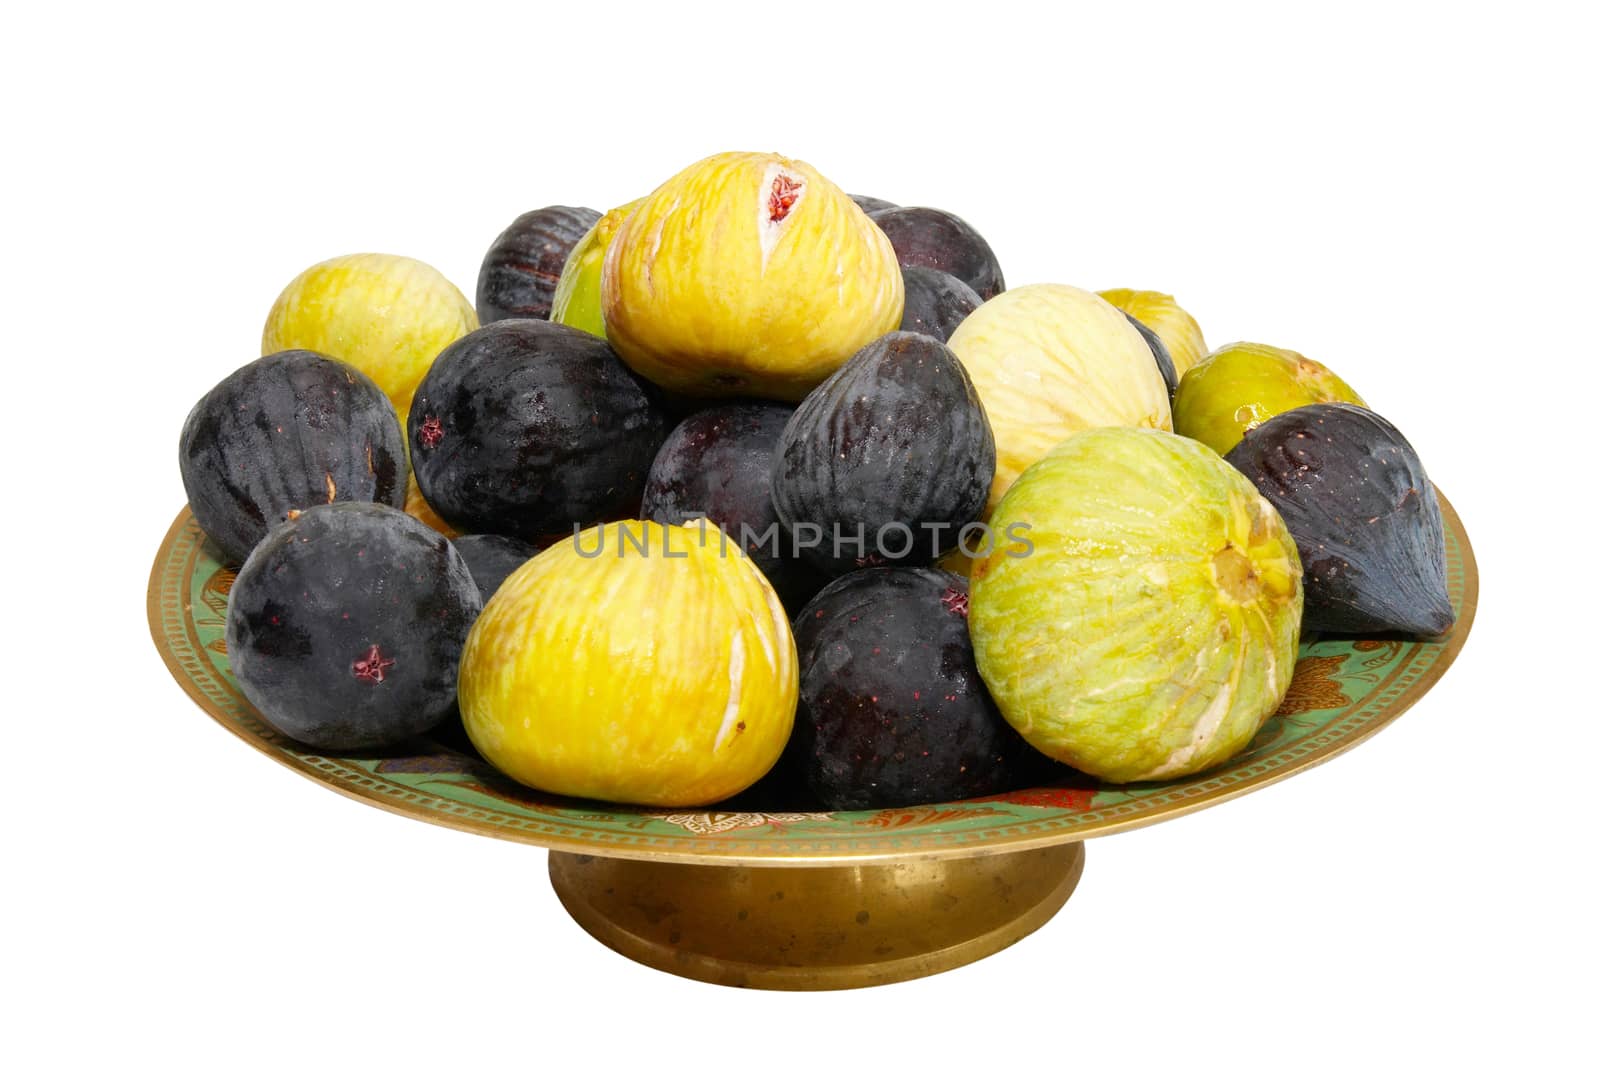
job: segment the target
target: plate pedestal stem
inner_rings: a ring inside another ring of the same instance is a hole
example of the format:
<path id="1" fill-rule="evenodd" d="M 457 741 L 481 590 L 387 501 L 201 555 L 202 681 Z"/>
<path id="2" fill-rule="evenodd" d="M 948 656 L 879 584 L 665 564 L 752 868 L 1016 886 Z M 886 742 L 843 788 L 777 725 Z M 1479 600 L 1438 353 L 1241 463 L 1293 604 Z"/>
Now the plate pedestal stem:
<path id="1" fill-rule="evenodd" d="M 858 865 L 753 867 L 626 860 L 552 851 L 548 864 L 552 883 L 565 908 L 591 936 L 631 959 L 670 973 L 719 984 L 781 990 L 843 989 L 902 981 L 959 967 L 1007 947 L 1043 925 L 1067 900 L 1080 878 L 1085 853 L 1081 841 L 1051 847 L 969 858 Z"/>

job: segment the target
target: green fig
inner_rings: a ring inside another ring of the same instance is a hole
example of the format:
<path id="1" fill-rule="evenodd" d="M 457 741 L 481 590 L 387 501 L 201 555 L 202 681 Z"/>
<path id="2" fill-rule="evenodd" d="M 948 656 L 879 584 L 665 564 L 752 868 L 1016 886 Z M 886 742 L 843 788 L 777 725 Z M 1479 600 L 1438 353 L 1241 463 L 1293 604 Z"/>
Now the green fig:
<path id="1" fill-rule="evenodd" d="M 1308 404 L 1343 402 L 1365 407 L 1366 403 L 1345 381 L 1321 364 L 1293 351 L 1257 343 L 1233 343 L 1217 350 L 1183 374 L 1175 397 L 1173 417 L 1175 432 L 1204 443 L 1220 454 L 1226 454 L 1250 431 L 1276 415 Z"/>
<path id="2" fill-rule="evenodd" d="M 605 338 L 600 296 L 602 265 L 611 240 L 624 221 L 643 200 L 639 199 L 614 209 L 602 216 L 574 246 L 563 267 L 552 298 L 550 319 L 584 331 L 601 338 Z"/>

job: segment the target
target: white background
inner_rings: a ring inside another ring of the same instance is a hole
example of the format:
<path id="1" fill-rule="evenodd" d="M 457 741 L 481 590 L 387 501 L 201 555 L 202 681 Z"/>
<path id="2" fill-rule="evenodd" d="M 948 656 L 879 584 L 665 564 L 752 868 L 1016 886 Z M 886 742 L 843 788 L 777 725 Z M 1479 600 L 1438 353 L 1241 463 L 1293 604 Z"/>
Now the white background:
<path id="1" fill-rule="evenodd" d="M 1579 1018 L 1594 1007 L 1595 548 L 1596 80 L 1581 6 L 1279 9 L 1027 8 L 995 2 L 872 14 L 866 4 L 656 5 L 647 14 L 600 3 L 495 10 L 436 4 L 423 16 L 289 4 L 11 13 L 3 38 L 5 391 L 0 398 L 7 498 L 2 1060 L 12 1066 L 1011 1066 L 1577 1066 L 1595 1055 Z M 956 210 L 989 237 L 1010 281 L 1167 289 L 1199 317 L 1211 345 L 1245 338 L 1292 347 L 1331 365 L 1406 432 L 1470 526 L 1484 581 L 1477 626 L 1459 662 L 1414 711 L 1340 760 L 1213 811 L 1091 844 L 1083 884 L 1055 922 L 1011 950 L 956 972 L 879 990 L 797 995 L 717 989 L 647 970 L 604 950 L 567 919 L 546 884 L 544 852 L 431 827 L 353 803 L 272 764 L 209 721 L 173 683 L 147 638 L 144 591 L 151 557 L 183 497 L 174 456 L 180 420 L 201 392 L 256 354 L 261 322 L 279 287 L 310 262 L 354 250 L 405 253 L 434 263 L 471 296 L 483 248 L 518 212 L 552 202 L 610 208 L 711 151 L 775 149 L 810 161 L 851 191 Z"/>

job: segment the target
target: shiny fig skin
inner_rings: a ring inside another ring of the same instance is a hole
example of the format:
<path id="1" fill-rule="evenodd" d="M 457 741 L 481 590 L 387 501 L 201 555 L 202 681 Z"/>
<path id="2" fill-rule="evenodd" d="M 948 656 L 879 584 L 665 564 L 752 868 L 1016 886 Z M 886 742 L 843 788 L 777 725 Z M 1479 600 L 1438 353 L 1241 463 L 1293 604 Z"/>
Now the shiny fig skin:
<path id="1" fill-rule="evenodd" d="M 565 263 L 574 246 L 600 220 L 600 213 L 590 208 L 553 205 L 522 214 L 495 239 L 486 254 L 480 268 L 476 296 L 476 308 L 481 325 L 510 318 L 549 319 L 553 296 Z"/>
<path id="2" fill-rule="evenodd" d="M 1157 334 L 1131 314 L 1121 310 L 1130 323 L 1137 329 L 1149 347 L 1168 391 L 1169 400 L 1175 397 L 1179 381 L 1171 355 L 1165 344 Z"/>
<path id="3" fill-rule="evenodd" d="M 460 655 L 482 600 L 467 566 L 446 537 L 399 510 L 379 504 L 349 502 L 311 507 L 268 533 L 243 564 L 230 590 L 225 637 L 232 672 L 244 694 L 272 727 L 302 744 L 331 749 L 371 748 L 394 744 L 439 725 L 453 710 Z"/>
<path id="4" fill-rule="evenodd" d="M 955 545 L 960 528 L 978 518 L 995 474 L 995 439 L 975 388 L 960 360 L 942 342 L 903 330 L 888 334 L 863 348 L 801 403 L 786 426 L 774 460 L 773 501 L 780 520 L 796 534 L 796 545 L 821 568 L 834 574 L 873 564 L 924 564 Z"/>
<path id="5" fill-rule="evenodd" d="M 462 531 L 508 535 L 536 543 L 543 537 L 572 533 L 574 527 L 635 515 L 649 465 L 667 432 L 668 420 L 657 392 L 624 366 L 604 341 L 575 328 L 542 320 L 512 319 L 494 323 L 469 334 L 443 351 L 417 388 L 408 422 L 412 463 L 422 495 L 445 522 Z"/>
<path id="6" fill-rule="evenodd" d="M 335 501 L 378 502 L 395 508 L 405 505 L 406 465 L 399 419 L 391 402 L 374 381 L 353 366 L 307 350 L 288 350 L 261 357 L 230 374 L 195 405 L 184 422 L 179 445 L 180 472 L 191 509 L 202 529 L 230 563 L 242 562 L 268 531 L 296 511 Z"/>
<path id="7" fill-rule="evenodd" d="M 1427 637 L 1447 634 L 1456 619 L 1447 590 L 1444 529 L 1436 494 L 1415 451 L 1393 424 L 1367 408 L 1345 403 L 1319 403 L 1281 413 L 1253 429 L 1226 456 L 1279 511 L 1295 541 L 1303 564 L 1305 585 L 1304 627 L 1345 634 L 1396 631 Z"/>
<path id="8" fill-rule="evenodd" d="M 794 407 L 780 403 L 754 401 L 706 407 L 684 418 L 667 437 L 651 465 L 641 504 L 641 518 L 665 525 L 680 525 L 701 514 L 727 532 L 731 548 L 738 545 L 766 576 L 791 614 L 822 587 L 827 578 L 798 556 L 789 533 L 782 526 L 772 502 L 773 457 Z"/>
<path id="9" fill-rule="evenodd" d="M 800 664 L 800 702 L 788 751 L 778 768 L 791 768 L 823 807 L 849 810 L 946 802 L 1007 791 L 1049 766 L 1001 716 L 978 673 L 967 625 L 968 582 L 963 578 L 931 568 L 871 568 L 836 579 L 803 608 L 794 625 Z"/>
<path id="10" fill-rule="evenodd" d="M 537 548 L 525 541 L 502 535 L 488 534 L 469 534 L 455 537 L 451 542 L 465 562 L 485 603 L 491 598 L 508 576 L 537 553 Z"/>
<path id="11" fill-rule="evenodd" d="M 900 327 L 901 331 L 911 331 L 945 342 L 964 319 L 981 304 L 981 300 L 971 287 L 951 274 L 934 269 L 914 266 L 901 269 L 905 287 L 905 309 Z"/>
<path id="12" fill-rule="evenodd" d="M 927 267 L 953 275 L 971 287 L 985 302 L 1006 289 L 998 260 L 986 240 L 966 221 L 951 213 L 928 207 L 900 207 L 872 213 L 870 218 L 888 236 L 902 267 Z"/>
<path id="13" fill-rule="evenodd" d="M 875 213 L 901 207 L 896 204 L 879 198 L 866 195 L 851 194 L 850 197 L 869 217 Z"/>

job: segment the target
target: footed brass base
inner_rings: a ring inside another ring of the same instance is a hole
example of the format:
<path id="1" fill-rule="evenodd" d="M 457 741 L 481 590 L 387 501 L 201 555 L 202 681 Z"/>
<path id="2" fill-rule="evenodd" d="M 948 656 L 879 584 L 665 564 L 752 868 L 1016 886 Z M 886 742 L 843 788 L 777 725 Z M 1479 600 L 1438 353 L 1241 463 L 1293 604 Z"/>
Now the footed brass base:
<path id="1" fill-rule="evenodd" d="M 635 861 L 552 851 L 548 863 L 553 887 L 568 912 L 596 939 L 629 958 L 669 973 L 724 985 L 787 990 L 841 989 L 892 983 L 956 968 L 1008 947 L 1044 924 L 1067 900 L 1080 878 L 1085 851 L 1080 841 L 1057 846 L 982 857 L 855 866 L 759 867 Z"/>

